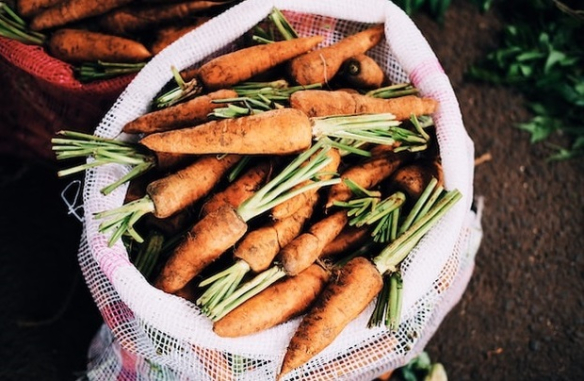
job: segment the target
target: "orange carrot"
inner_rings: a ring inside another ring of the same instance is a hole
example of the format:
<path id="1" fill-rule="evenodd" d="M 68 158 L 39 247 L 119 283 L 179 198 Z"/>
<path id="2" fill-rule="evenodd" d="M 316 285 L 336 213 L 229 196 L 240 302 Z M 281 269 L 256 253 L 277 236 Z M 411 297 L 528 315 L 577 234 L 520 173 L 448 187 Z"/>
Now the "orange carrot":
<path id="1" fill-rule="evenodd" d="M 402 191 L 408 195 L 408 199 L 417 200 L 428 185 L 430 180 L 434 178 L 438 180 L 437 186 L 443 185 L 443 174 L 441 164 L 436 161 L 419 160 L 411 163 L 400 168 L 388 179 L 387 184 L 388 192 Z"/>
<path id="2" fill-rule="evenodd" d="M 132 4 L 119 8 L 101 16 L 98 21 L 100 27 L 104 30 L 117 35 L 125 35 L 138 32 L 157 27 L 161 25 L 189 19 L 209 9 L 223 5 L 221 2 L 209 1 L 200 1 L 184 1 L 172 4 L 155 4 L 145 5 L 141 3 Z"/>
<path id="3" fill-rule="evenodd" d="M 203 16 L 194 18 L 194 22 L 190 24 L 182 26 L 171 25 L 157 30 L 154 40 L 150 46 L 150 50 L 154 56 L 165 48 L 186 34 L 197 28 L 212 18 L 210 17 L 201 17 Z"/>
<path id="4" fill-rule="evenodd" d="M 323 40 L 323 36 L 312 36 L 308 37 L 298 38 L 243 48 L 230 53 L 225 54 L 215 58 L 202 65 L 197 72 L 198 77 L 204 86 L 210 91 L 222 88 L 228 88 L 240 82 L 245 81 L 280 64 L 312 49 Z"/>
<path id="5" fill-rule="evenodd" d="M 311 51 L 295 58 L 290 61 L 289 69 L 290 75 L 295 82 L 301 85 L 307 85 L 317 83 L 328 83 L 337 73 L 340 69 L 344 61 L 358 54 L 364 53 L 369 50 L 380 42 L 383 35 L 384 29 L 384 25 L 377 25 L 357 33 L 346 37 L 332 45 Z"/>
<path id="6" fill-rule="evenodd" d="M 210 199 L 206 200 L 201 209 L 201 215 L 206 215 L 218 209 L 224 205 L 229 205 L 236 208 L 244 201 L 253 195 L 257 191 L 270 175 L 274 164 L 270 160 L 265 160 L 252 167 L 230 184 L 222 191 L 215 193 Z"/>
<path id="7" fill-rule="evenodd" d="M 393 147 L 384 145 L 379 145 L 374 147 L 371 151 L 372 156 L 366 159 L 361 162 L 347 168 L 341 175 L 341 179 L 349 179 L 359 186 L 365 189 L 371 189 L 379 184 L 385 179 L 389 177 L 393 172 L 411 157 L 411 153 L 404 151 L 397 153 L 393 151 Z M 343 181 L 329 188 L 328 199 L 326 203 L 327 208 L 332 207 L 335 201 L 347 201 L 351 198 L 353 194 L 349 186 Z"/>
<path id="8" fill-rule="evenodd" d="M 325 246 L 320 255 L 321 258 L 336 256 L 343 253 L 346 253 L 350 250 L 357 248 L 367 240 L 369 236 L 369 230 L 363 227 L 346 226 L 329 244 Z"/>
<path id="9" fill-rule="evenodd" d="M 138 42 L 130 39 L 85 30 L 64 28 L 56 31 L 51 35 L 48 44 L 48 49 L 52 56 L 68 63 L 78 63 L 100 61 L 120 63 L 134 63 L 146 61 L 151 57 L 151 53 L 147 50 L 145 46 Z"/>
<path id="10" fill-rule="evenodd" d="M 239 337 L 259 332 L 275 326 L 301 314 L 309 307 L 322 291 L 330 277 L 330 273 L 318 264 L 313 264 L 296 276 L 286 278 L 280 282 L 275 283 L 239 306 L 220 319 L 214 322 L 213 331 L 222 337 Z"/>
<path id="11" fill-rule="evenodd" d="M 410 95 L 387 99 L 377 98 L 345 91 L 307 90 L 294 92 L 290 98 L 290 103 L 291 107 L 303 111 L 310 117 L 317 117 L 333 115 L 364 114 L 390 113 L 395 115 L 396 120 L 406 120 L 410 118 L 412 114 L 418 116 L 431 114 L 436 111 L 438 104 L 434 99 L 428 98 L 422 98 L 414 95 Z"/>
<path id="12" fill-rule="evenodd" d="M 265 270 L 272 264 L 273 260 L 283 247 L 287 245 L 295 238 L 299 235 L 304 225 L 312 216 L 318 197 L 315 193 L 309 200 L 306 200 L 304 205 L 292 215 L 286 218 L 271 222 L 248 233 L 241 242 L 237 246 L 234 251 L 234 257 L 247 263 L 252 271 L 258 273 Z"/>
<path id="13" fill-rule="evenodd" d="M 200 95 L 185 102 L 176 104 L 163 109 L 158 110 L 147 113 L 129 122 L 124 126 L 122 131 L 128 133 L 142 133 L 147 134 L 166 131 L 196 125 L 207 120 L 208 114 L 218 107 L 223 107 L 223 105 L 213 102 L 213 100 L 237 97 L 236 91 L 224 89 L 220 90 L 204 95 Z"/>
<path id="14" fill-rule="evenodd" d="M 247 229 L 246 223 L 231 206 L 223 206 L 222 208 L 205 216 L 198 222 L 194 226 L 174 251 L 163 267 L 162 271 L 157 277 L 154 286 L 168 293 L 175 293 L 179 291 L 192 279 L 224 252 L 226 248 L 232 246 L 243 236 Z M 207 228 L 210 226 L 220 226 L 221 230 Z M 197 247 L 201 250 L 192 251 L 192 247 Z"/>
<path id="15" fill-rule="evenodd" d="M 16 0 L 16 9 L 18 14 L 24 17 L 30 17 L 38 13 L 47 8 L 49 8 L 57 4 L 63 0 Z"/>
<path id="16" fill-rule="evenodd" d="M 114 9 L 130 3 L 135 0 L 109 0 L 91 1 L 69 0 L 63 0 L 55 5 L 42 11 L 33 17 L 30 23 L 30 28 L 36 31 L 49 29 L 65 25 L 91 17 L 100 15 Z"/>
<path id="17" fill-rule="evenodd" d="M 334 281 L 329 283 L 322 292 L 302 320 L 290 342 L 282 363 L 279 378 L 305 363 L 324 349 L 336 338 L 345 327 L 361 313 L 380 291 L 383 285 L 383 279 L 376 267 L 367 259 L 363 257 L 356 257 L 343 266 L 338 277 L 334 277 Z"/>
<path id="18" fill-rule="evenodd" d="M 275 154 L 279 155 L 300 152 L 311 146 L 312 140 L 312 132 L 310 119 L 302 112 L 294 109 L 283 108 L 264 112 L 253 115 L 227 119 L 215 120 L 193 127 L 151 134 L 141 139 L 140 143 L 154 151 L 197 154 L 212 153 L 269 154 Z"/>
<path id="19" fill-rule="evenodd" d="M 297 237 L 282 249 L 278 255 L 278 257 L 286 273 L 291 276 L 295 276 L 308 267 L 317 260 L 326 246 L 340 233 L 347 223 L 348 219 L 346 211 L 341 210 L 313 224 L 306 233 L 304 233 Z"/>
<path id="20" fill-rule="evenodd" d="M 345 61 L 342 66 L 339 73 L 341 80 L 349 86 L 360 89 L 375 89 L 381 87 L 386 80 L 386 76 L 383 70 L 373 58 L 365 54 L 358 54 Z"/>
<path id="21" fill-rule="evenodd" d="M 317 187 L 308 191 L 300 194 L 283 203 L 278 205 L 272 209 L 271 214 L 273 219 L 277 220 L 289 217 L 298 211 L 312 196 L 318 192 Z M 327 152 L 327 156 L 331 157 L 332 159 L 329 165 L 322 171 L 327 174 L 322 176 L 319 178 L 321 179 L 331 178 L 334 173 L 336 173 L 341 161 L 341 157 L 339 151 L 336 149 L 332 149 Z M 311 179 L 304 183 L 297 186 L 299 188 L 315 181 Z"/>

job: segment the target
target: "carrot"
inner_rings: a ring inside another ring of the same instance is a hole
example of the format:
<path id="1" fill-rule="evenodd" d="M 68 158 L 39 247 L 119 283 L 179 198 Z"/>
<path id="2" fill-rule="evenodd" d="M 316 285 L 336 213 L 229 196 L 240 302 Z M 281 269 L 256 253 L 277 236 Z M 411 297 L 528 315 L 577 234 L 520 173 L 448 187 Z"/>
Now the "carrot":
<path id="1" fill-rule="evenodd" d="M 327 285 L 301 322 L 290 342 L 283 360 L 278 378 L 279 378 L 307 362 L 330 344 L 348 324 L 360 314 L 380 291 L 383 285 L 383 279 L 376 267 L 371 261 L 363 257 L 355 257 L 343 266 L 335 280 Z"/>
<path id="2" fill-rule="evenodd" d="M 156 32 L 154 39 L 150 46 L 150 50 L 154 56 L 172 43 L 193 30 L 194 30 L 212 18 L 210 17 L 204 17 L 202 16 L 194 18 L 194 22 L 190 24 L 182 26 L 171 25 L 164 28 L 159 28 Z"/>
<path id="3" fill-rule="evenodd" d="M 156 282 L 156 287 L 166 292 L 171 293 L 177 292 L 221 254 L 236 243 L 244 234 L 246 229 L 239 229 L 242 223 L 245 228 L 247 221 L 271 209 L 274 205 L 294 196 L 303 190 L 289 191 L 296 185 L 318 174 L 331 160 L 325 156 L 327 148 L 320 144 L 315 144 L 308 150 L 302 153 L 277 175 L 235 210 L 230 206 L 225 206 L 214 212 L 207 215 L 200 220 L 172 254 L 169 262 L 165 265 L 159 278 Z M 314 154 L 318 150 L 322 150 L 322 156 L 300 171 L 297 170 L 301 164 Z M 325 182 L 331 185 L 339 180 L 333 179 Z M 212 241 L 214 236 L 220 236 L 217 243 Z M 312 186 L 322 186 L 319 181 Z"/>
<path id="4" fill-rule="evenodd" d="M 341 231 L 345 226 L 348 220 L 346 212 L 341 210 L 315 223 L 304 233 L 297 237 L 282 249 L 278 255 L 279 260 L 286 273 L 291 276 L 295 276 L 308 267 L 318 259 L 324 249 Z"/>
<path id="5" fill-rule="evenodd" d="M 343 64 L 340 70 L 339 75 L 342 81 L 353 88 L 366 89 L 376 89 L 381 87 L 386 80 L 386 76 L 383 70 L 373 58 L 364 54 L 358 54 L 346 60 Z"/>
<path id="6" fill-rule="evenodd" d="M 291 109 L 276 109 L 253 115 L 230 119 L 215 120 L 193 127 L 151 134 L 141 139 L 140 143 L 154 151 L 197 154 L 214 153 L 264 154 L 275 154 L 279 155 L 300 152 L 310 147 L 312 140 L 311 122 L 302 111 Z"/>
<path id="7" fill-rule="evenodd" d="M 346 226 L 329 244 L 325 246 L 320 255 L 321 258 L 336 256 L 356 248 L 365 242 L 365 241 L 369 236 L 369 230 L 363 227 Z"/>
<path id="8" fill-rule="evenodd" d="M 112 217 L 112 221 L 104 221 L 99 228 L 100 232 L 105 232 L 113 229 L 117 230 L 110 239 L 110 246 L 125 232 L 131 234 L 139 243 L 143 240 L 133 229 L 133 224 L 143 216 L 152 213 L 158 218 L 165 218 L 171 216 L 196 202 L 209 193 L 220 180 L 229 168 L 242 158 L 238 155 L 228 155 L 220 159 L 213 155 L 200 157 L 192 164 L 170 175 L 148 184 L 146 191 L 147 196 L 112 210 L 97 213 L 95 217 L 100 218 Z"/>
<path id="9" fill-rule="evenodd" d="M 265 160 L 253 166 L 228 186 L 223 191 L 215 193 L 211 198 L 205 201 L 201 208 L 201 215 L 206 215 L 218 209 L 224 205 L 229 205 L 236 208 L 244 201 L 253 195 L 257 191 L 270 175 L 274 164 L 271 161 Z"/>
<path id="10" fill-rule="evenodd" d="M 418 116 L 431 114 L 436 111 L 438 104 L 434 99 L 428 98 L 424 98 L 413 95 L 387 99 L 382 99 L 344 91 L 306 90 L 293 93 L 290 98 L 290 103 L 291 107 L 303 111 L 310 117 L 319 117 L 331 115 L 364 114 L 390 113 L 394 115 L 397 120 L 406 120 L 410 118 L 412 114 Z"/>
<path id="11" fill-rule="evenodd" d="M 230 87 L 240 82 L 245 81 L 298 55 L 307 52 L 323 41 L 323 36 L 312 36 L 274 42 L 268 44 L 256 45 L 234 51 L 212 59 L 201 66 L 197 71 L 197 76 L 207 90 L 211 91 L 217 89 Z"/>
<path id="12" fill-rule="evenodd" d="M 282 281 L 275 283 L 239 306 L 220 319 L 214 322 L 213 331 L 222 337 L 239 337 L 256 333 L 275 326 L 301 314 L 309 307 L 318 296 L 330 278 L 330 273 L 318 264 L 313 264 L 296 276 L 286 278 Z"/>
<path id="13" fill-rule="evenodd" d="M 63 0 L 16 0 L 16 9 L 19 15 L 26 17 L 30 17 L 38 13 L 47 8 L 49 8 L 61 2 Z"/>
<path id="14" fill-rule="evenodd" d="M 273 219 L 277 220 L 289 217 L 298 211 L 312 196 L 318 192 L 317 187 L 307 192 L 302 193 L 291 199 L 274 207 L 271 213 Z M 330 149 L 327 154 L 332 159 L 329 165 L 324 170 L 325 175 L 320 178 L 323 179 L 331 178 L 333 174 L 337 171 L 339 164 L 340 166 L 341 158 L 338 149 Z M 299 184 L 298 187 L 305 186 L 315 181 L 311 179 L 304 184 Z"/>
<path id="15" fill-rule="evenodd" d="M 222 104 L 212 102 L 218 99 L 232 98 L 237 96 L 236 91 L 224 89 L 220 90 L 204 95 L 200 95 L 185 102 L 147 113 L 129 122 L 123 127 L 122 131 L 126 133 L 141 133 L 148 134 L 176 129 L 199 124 L 207 120 L 208 114 L 218 107 L 222 107 Z"/>
<path id="16" fill-rule="evenodd" d="M 292 59 L 289 64 L 289 70 L 291 78 L 297 83 L 301 85 L 307 85 L 315 83 L 328 83 L 337 73 L 340 69 L 344 61 L 358 54 L 364 53 L 379 43 L 383 37 L 384 29 L 384 25 L 377 25 L 357 33 L 344 38 L 332 45 L 309 52 Z"/>
<path id="17" fill-rule="evenodd" d="M 372 156 L 366 159 L 361 162 L 347 168 L 341 175 L 341 179 L 349 179 L 359 186 L 365 189 L 370 189 L 376 186 L 388 177 L 411 157 L 411 153 L 403 152 L 396 153 L 391 146 L 380 145 L 374 147 L 371 151 Z M 353 194 L 350 187 L 343 181 L 331 187 L 328 191 L 328 199 L 326 203 L 327 208 L 331 208 L 336 201 L 346 201 L 350 199 Z"/>
<path id="18" fill-rule="evenodd" d="M 437 161 L 432 161 L 422 160 L 420 161 L 416 161 L 397 169 L 387 181 L 387 187 L 390 193 L 391 192 L 401 191 L 407 194 L 409 199 L 413 200 L 417 200 L 433 178 L 437 179 L 439 185 L 443 185 L 443 174 L 441 164 Z"/>
<path id="19" fill-rule="evenodd" d="M 98 21 L 100 27 L 104 30 L 117 35 L 126 35 L 158 27 L 163 24 L 173 23 L 191 18 L 205 11 L 218 6 L 223 5 L 224 2 L 206 1 L 184 1 L 173 4 L 159 4 L 145 5 L 141 3 L 132 4 L 119 8 L 101 16 Z"/>
<path id="20" fill-rule="evenodd" d="M 139 42 L 129 39 L 86 30 L 65 28 L 55 31 L 50 37 L 48 43 L 48 48 L 51 54 L 56 58 L 69 63 L 77 63 L 99 61 L 122 63 L 134 63 L 146 61 L 151 57 L 151 53 Z"/>
<path id="21" fill-rule="evenodd" d="M 103 0 L 97 1 L 67 0 L 63 0 L 53 6 L 42 11 L 33 17 L 30 22 L 30 28 L 37 31 L 41 30 L 45 30 L 65 25 L 91 17 L 100 15 L 118 7 L 131 3 L 133 0 Z"/>

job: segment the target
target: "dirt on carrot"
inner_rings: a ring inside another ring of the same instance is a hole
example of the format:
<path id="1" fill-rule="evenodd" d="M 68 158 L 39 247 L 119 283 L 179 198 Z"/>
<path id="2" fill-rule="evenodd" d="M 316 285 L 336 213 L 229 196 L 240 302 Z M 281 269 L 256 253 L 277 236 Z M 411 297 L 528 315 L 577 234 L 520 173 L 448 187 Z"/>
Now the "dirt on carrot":
<path id="1" fill-rule="evenodd" d="M 40 12 L 57 4 L 63 0 L 17 0 L 15 3 L 18 14 L 24 17 L 28 18 Z"/>
<path id="2" fill-rule="evenodd" d="M 154 39 L 150 46 L 150 50 L 154 56 L 155 55 L 161 52 L 165 48 L 183 36 L 192 31 L 211 19 L 211 17 L 204 17 L 202 16 L 194 18 L 193 22 L 186 25 L 172 25 L 161 28 L 155 33 Z"/>
<path id="3" fill-rule="evenodd" d="M 417 200 L 428 185 L 432 178 L 438 179 L 438 185 L 443 186 L 443 173 L 441 164 L 433 160 L 419 160 L 411 163 L 400 168 L 387 180 L 385 188 L 392 193 L 398 191 L 406 193 L 408 199 Z"/>
<path id="4" fill-rule="evenodd" d="M 351 88 L 362 89 L 374 89 L 382 87 L 388 80 L 384 71 L 374 59 L 363 53 L 354 56 L 344 61 L 338 74 L 341 83 Z"/>

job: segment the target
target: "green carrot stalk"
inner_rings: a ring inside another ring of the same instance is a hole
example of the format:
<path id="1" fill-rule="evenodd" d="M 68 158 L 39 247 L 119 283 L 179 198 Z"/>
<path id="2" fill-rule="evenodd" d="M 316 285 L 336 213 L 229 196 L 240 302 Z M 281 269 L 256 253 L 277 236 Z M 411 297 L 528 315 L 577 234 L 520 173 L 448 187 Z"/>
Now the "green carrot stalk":
<path id="1" fill-rule="evenodd" d="M 14 12 L 10 6 L 3 2 L 0 2 L 0 36 L 2 36 L 19 41 L 25 44 L 36 45 L 43 45 L 46 40 L 46 36 L 42 33 L 33 31 L 29 29 L 27 23 Z"/>
<path id="2" fill-rule="evenodd" d="M 78 67 L 74 68 L 74 71 L 79 81 L 84 83 L 102 79 L 107 79 L 123 75 L 137 73 L 145 66 L 146 62 L 138 63 L 116 63 L 100 61 L 95 62 L 87 62 L 82 64 Z"/>

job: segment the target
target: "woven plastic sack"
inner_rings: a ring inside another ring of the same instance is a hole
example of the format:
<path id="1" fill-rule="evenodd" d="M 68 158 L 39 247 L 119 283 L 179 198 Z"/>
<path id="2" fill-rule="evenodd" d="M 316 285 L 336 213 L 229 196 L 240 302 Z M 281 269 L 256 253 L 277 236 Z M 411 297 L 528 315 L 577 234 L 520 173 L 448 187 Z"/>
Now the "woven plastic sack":
<path id="1" fill-rule="evenodd" d="M 448 79 L 428 44 L 407 15 L 388 0 L 329 0 L 325 1 L 297 0 L 283 1 L 247 0 L 188 34 L 160 53 L 135 77 L 97 127 L 95 134 L 115 138 L 124 124 L 144 113 L 159 90 L 172 79 L 170 69 L 173 64 L 180 70 L 203 62 L 211 57 L 237 48 L 242 40 L 242 35 L 267 16 L 274 6 L 282 10 L 300 35 L 324 34 L 327 45 L 376 23 L 385 23 L 385 39 L 369 53 L 381 64 L 392 81 L 398 83 L 410 81 L 423 95 L 437 99 L 441 105 L 434 115 L 447 189 L 459 189 L 464 197 L 422 240 L 402 265 L 404 287 L 401 323 L 397 332 L 391 333 L 383 328 L 367 329 L 367 321 L 373 309 L 373 303 L 341 333 L 335 341 L 308 363 L 287 375 L 286 379 L 305 380 L 370 380 L 387 371 L 401 366 L 421 352 L 444 317 L 461 296 L 472 273 L 480 232 L 479 217 L 472 211 L 474 147 L 464 128 L 457 100 Z M 79 256 L 83 274 L 104 320 L 104 325 L 94 339 L 89 352 L 88 375 L 90 379 L 167 380 L 268 380 L 275 379 L 288 342 L 299 322 L 298 318 L 263 332 L 242 338 L 226 339 L 213 334 L 211 321 L 192 303 L 152 287 L 129 261 L 127 252 L 121 242 L 108 248 L 108 236 L 98 232 L 99 221 L 92 214 L 122 205 L 126 188 L 121 188 L 107 196 L 100 195 L 100 189 L 126 173 L 130 169 L 116 165 L 95 167 L 88 172 L 83 190 L 84 230 Z"/>
<path id="2" fill-rule="evenodd" d="M 30 159 L 55 160 L 51 148 L 51 139 L 58 130 L 65 129 L 91 133 L 99 122 L 134 76 L 130 75 L 87 83 L 81 83 L 75 78 L 72 66 L 49 55 L 44 48 L 34 45 L 27 45 L 12 39 L 0 37 L 0 81 L 2 88 L 0 95 L 0 153 L 17 157 Z"/>

